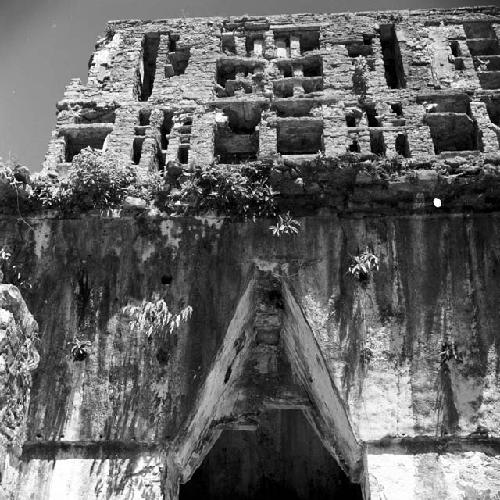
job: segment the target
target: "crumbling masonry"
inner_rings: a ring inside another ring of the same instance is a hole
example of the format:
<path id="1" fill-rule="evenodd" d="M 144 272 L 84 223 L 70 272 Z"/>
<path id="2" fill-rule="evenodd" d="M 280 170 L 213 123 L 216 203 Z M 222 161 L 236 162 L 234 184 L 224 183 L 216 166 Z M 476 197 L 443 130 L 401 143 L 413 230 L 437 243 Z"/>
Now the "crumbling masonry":
<path id="1" fill-rule="evenodd" d="M 157 211 L 65 217 L 45 212 L 18 226 L 13 216 L 0 219 L 0 241 L 15 248 L 34 284 L 24 297 L 40 328 L 40 366 L 34 371 L 24 446 L 0 452 L 0 489 L 10 499 L 268 499 L 495 499 L 500 491 L 500 9 L 487 7 L 443 10 L 110 22 L 90 61 L 88 83 L 72 80 L 58 106 L 57 123 L 43 167 L 46 175 L 65 177 L 75 155 L 88 146 L 118 155 L 123 163 L 134 164 L 139 174 L 173 168 L 180 183 L 202 165 L 268 162 L 279 200 L 301 223 L 297 236 L 272 237 L 269 220 L 237 221 L 220 216 L 170 217 Z M 161 291 L 174 310 L 190 303 L 193 317 L 173 333 L 149 339 L 130 328 L 121 312 L 124 305 Z M 380 269 L 364 284 L 347 272 L 352 258 L 368 247 L 379 258 Z M 91 341 L 87 359 L 71 360 L 68 345 L 75 336 Z"/>

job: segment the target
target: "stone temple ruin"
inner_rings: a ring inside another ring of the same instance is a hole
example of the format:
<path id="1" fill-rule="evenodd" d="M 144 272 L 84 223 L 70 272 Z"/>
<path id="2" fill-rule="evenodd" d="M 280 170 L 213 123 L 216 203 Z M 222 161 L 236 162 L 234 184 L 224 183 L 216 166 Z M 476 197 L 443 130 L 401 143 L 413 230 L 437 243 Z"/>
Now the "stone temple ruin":
<path id="1" fill-rule="evenodd" d="M 486 7 L 443 10 L 110 22 L 89 63 L 88 83 L 72 80 L 57 108 L 57 123 L 44 164 L 44 175 L 64 179 L 75 156 L 88 147 L 115 154 L 141 177 L 152 171 L 167 171 L 178 190 L 199 166 L 266 164 L 281 207 L 301 223 L 297 234 L 272 235 L 270 218 L 236 219 L 212 213 L 175 217 L 130 201 L 120 213 L 61 214 L 54 210 L 0 217 L 0 246 L 9 247 L 33 284 L 20 293 L 13 285 L 0 285 L 0 387 L 10 387 L 11 403 L 0 398 L 0 497 L 8 499 L 301 499 L 496 499 L 500 492 L 500 8 Z M 189 303 L 193 315 L 172 332 L 149 336 L 130 328 L 121 308 L 159 292 L 175 312 Z M 354 265 L 367 247 L 377 260 L 376 273 Z M 70 345 L 75 336 L 88 342 L 79 356 L 71 356 Z M 23 379 L 9 378 L 9 366 L 23 365 Z M 35 329 L 38 322 L 40 342 L 33 343 Z"/>

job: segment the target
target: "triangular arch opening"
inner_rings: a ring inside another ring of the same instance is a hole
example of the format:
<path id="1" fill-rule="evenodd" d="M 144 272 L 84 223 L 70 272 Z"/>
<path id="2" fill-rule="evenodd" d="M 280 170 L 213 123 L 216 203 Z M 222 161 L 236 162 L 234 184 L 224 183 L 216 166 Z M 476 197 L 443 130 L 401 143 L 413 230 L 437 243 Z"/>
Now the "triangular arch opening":
<path id="1" fill-rule="evenodd" d="M 276 500 L 283 498 L 290 500 L 327 500 L 336 499 L 363 500 L 361 486 L 350 481 L 335 459 L 326 449 L 301 410 L 273 410 L 262 413 L 254 430 L 248 427 L 224 430 L 217 441 L 189 481 L 180 487 L 179 500 L 196 500 L 202 498 L 208 500 Z"/>

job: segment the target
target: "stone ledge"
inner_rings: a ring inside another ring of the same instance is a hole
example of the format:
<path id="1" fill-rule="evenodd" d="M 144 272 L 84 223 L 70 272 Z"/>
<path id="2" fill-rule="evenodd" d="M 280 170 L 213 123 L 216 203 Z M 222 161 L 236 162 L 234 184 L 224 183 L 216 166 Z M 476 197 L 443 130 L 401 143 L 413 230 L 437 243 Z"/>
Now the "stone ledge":
<path id="1" fill-rule="evenodd" d="M 388 437 L 375 441 L 368 441 L 366 444 L 368 454 L 384 454 L 389 453 L 397 455 L 433 453 L 432 452 L 440 454 L 449 453 L 459 453 L 471 451 L 479 451 L 489 455 L 500 455 L 500 438 L 476 437 L 443 437 L 419 436 L 417 437 Z"/>

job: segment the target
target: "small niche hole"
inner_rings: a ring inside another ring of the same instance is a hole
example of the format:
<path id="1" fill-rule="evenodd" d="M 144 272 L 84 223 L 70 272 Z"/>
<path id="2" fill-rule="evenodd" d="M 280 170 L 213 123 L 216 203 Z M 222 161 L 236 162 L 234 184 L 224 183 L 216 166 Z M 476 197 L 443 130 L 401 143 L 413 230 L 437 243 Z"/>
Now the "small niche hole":
<path id="1" fill-rule="evenodd" d="M 161 283 L 164 285 L 169 285 L 172 283 L 172 279 L 173 279 L 171 275 L 162 275 L 161 279 Z"/>

